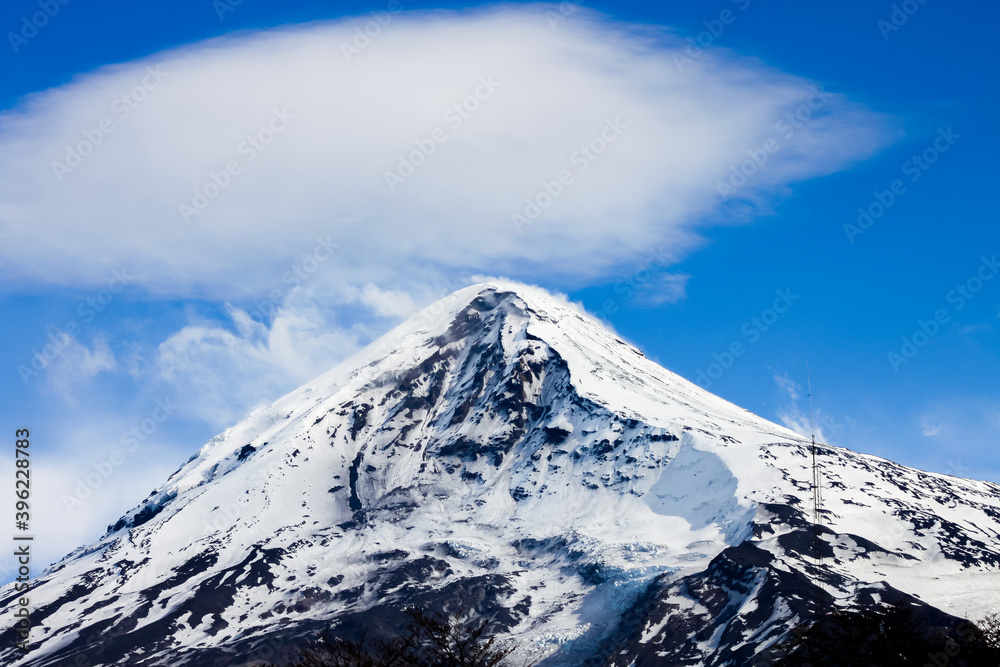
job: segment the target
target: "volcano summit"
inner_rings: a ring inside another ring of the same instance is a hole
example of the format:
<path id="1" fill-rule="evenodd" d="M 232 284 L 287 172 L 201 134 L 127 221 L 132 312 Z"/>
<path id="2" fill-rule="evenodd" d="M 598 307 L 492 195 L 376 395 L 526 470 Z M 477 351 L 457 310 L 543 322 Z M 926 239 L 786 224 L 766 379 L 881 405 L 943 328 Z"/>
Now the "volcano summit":
<path id="1" fill-rule="evenodd" d="M 332 370 L 214 438 L 95 543 L 77 550 L 44 572 L 33 585 L 30 651 L 18 652 L 13 628 L 2 633 L 2 664 L 37 667 L 61 665 L 243 665 L 290 658 L 298 644 L 328 626 L 344 636 L 398 632 L 408 606 L 489 617 L 502 638 L 516 641 L 519 655 L 544 665 L 766 665 L 768 649 L 789 635 L 791 626 L 833 606 L 902 602 L 941 627 L 1000 608 L 1000 486 L 909 469 L 876 457 L 822 444 L 819 455 L 827 488 L 821 526 L 811 523 L 812 470 L 809 440 L 716 397 L 654 363 L 577 307 L 538 288 L 499 281 L 466 288 L 423 311 Z M 0 589 L 0 615 L 9 620 L 19 595 L 9 586 Z"/>

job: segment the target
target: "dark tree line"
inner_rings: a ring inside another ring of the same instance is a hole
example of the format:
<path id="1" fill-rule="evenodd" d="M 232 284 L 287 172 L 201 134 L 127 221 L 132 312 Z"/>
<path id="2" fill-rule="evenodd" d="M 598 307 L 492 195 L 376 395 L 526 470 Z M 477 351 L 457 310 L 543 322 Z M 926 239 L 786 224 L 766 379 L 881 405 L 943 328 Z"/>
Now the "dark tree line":
<path id="1" fill-rule="evenodd" d="M 779 648 L 772 664 L 776 667 L 923 667 L 992 667 L 1000 665 L 1000 614 L 990 614 L 977 625 L 966 620 L 949 629 L 927 630 L 910 610 L 896 606 L 884 605 L 862 610 L 834 610 L 817 620 L 801 625 L 793 630 L 793 637 Z"/>
<path id="2" fill-rule="evenodd" d="M 770 652 L 771 658 L 753 663 L 781 667 L 992 667 L 1000 667 L 1000 613 L 989 614 L 976 625 L 965 620 L 950 628 L 929 628 L 908 609 L 899 606 L 884 605 L 863 609 L 836 609 L 818 619 L 804 623 L 795 628 L 790 639 Z M 436 616 L 415 608 L 407 611 L 410 620 L 403 634 L 392 639 L 350 640 L 327 633 L 301 648 L 298 660 L 283 667 L 512 667 L 509 658 L 516 647 L 499 644 L 489 631 L 489 621 L 467 622 Z"/>
<path id="3" fill-rule="evenodd" d="M 411 619 L 402 636 L 386 640 L 372 639 L 350 640 L 327 633 L 302 648 L 299 659 L 285 667 L 511 667 L 508 657 L 516 647 L 508 645 L 500 646 L 495 637 L 489 635 L 488 621 L 462 623 L 456 620 L 435 616 L 418 609 L 411 609 L 406 611 Z"/>

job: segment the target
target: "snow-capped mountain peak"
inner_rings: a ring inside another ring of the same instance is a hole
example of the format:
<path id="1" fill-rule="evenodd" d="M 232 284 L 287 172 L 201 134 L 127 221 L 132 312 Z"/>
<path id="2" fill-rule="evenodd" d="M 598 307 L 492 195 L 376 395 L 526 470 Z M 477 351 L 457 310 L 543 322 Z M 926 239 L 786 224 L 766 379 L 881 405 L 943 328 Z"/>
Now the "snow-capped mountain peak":
<path id="1" fill-rule="evenodd" d="M 905 594 L 917 596 L 937 614 L 963 616 L 996 607 L 1000 578 L 1000 489 L 995 485 L 924 473 L 827 445 L 819 451 L 830 488 L 823 514 L 823 563 L 816 564 L 806 498 L 811 497 L 809 443 L 800 436 L 720 399 L 652 362 L 580 308 L 539 288 L 498 281 L 468 287 L 427 308 L 340 365 L 214 438 L 100 539 L 50 568 L 35 584 L 34 649 L 24 656 L 0 649 L 5 664 L 61 665 L 94 651 L 94 637 L 119 627 L 91 665 L 238 665 L 290 655 L 297 641 L 332 624 L 348 635 L 364 627 L 386 632 L 401 624 L 405 605 L 489 615 L 526 655 L 545 664 L 749 664 L 816 606 Z M 0 607 L 14 604 L 9 586 L 0 597 Z"/>

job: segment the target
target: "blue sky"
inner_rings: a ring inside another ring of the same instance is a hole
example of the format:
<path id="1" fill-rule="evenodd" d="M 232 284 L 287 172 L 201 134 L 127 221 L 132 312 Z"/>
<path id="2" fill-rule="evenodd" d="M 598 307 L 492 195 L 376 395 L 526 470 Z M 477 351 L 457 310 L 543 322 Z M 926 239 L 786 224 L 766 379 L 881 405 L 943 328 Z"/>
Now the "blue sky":
<path id="1" fill-rule="evenodd" d="M 996 6 L 985 2 L 762 2 L 486 4 L 264 2 L 42 3 L 17 0 L 0 8 L 0 106 L 0 272 L 2 433 L 31 427 L 35 438 L 35 516 L 49 561 L 93 538 L 229 423 L 321 372 L 426 303 L 482 276 L 503 275 L 562 291 L 595 312 L 664 366 L 765 417 L 800 429 L 807 422 L 806 363 L 823 439 L 930 471 L 1000 481 L 1000 280 L 993 266 L 1000 247 L 994 204 L 997 178 Z M 94 145 L 76 164 L 65 146 Z M 547 190 L 555 201 L 531 216 Z"/>

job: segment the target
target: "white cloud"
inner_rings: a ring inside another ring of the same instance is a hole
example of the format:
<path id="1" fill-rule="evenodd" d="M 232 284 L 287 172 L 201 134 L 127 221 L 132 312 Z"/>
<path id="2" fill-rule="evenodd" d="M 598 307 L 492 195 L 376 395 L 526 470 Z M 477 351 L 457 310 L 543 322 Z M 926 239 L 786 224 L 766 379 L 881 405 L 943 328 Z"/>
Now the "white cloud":
<path id="1" fill-rule="evenodd" d="M 184 327 L 161 343 L 156 356 L 155 371 L 179 403 L 183 413 L 196 417 L 218 428 L 227 427 L 262 403 L 266 403 L 317 375 L 357 349 L 367 340 L 360 331 L 345 329 L 329 323 L 317 304 L 300 300 L 296 304 L 283 303 L 272 321 L 265 324 L 252 319 L 246 312 L 232 306 L 227 308 L 234 322 L 233 328 L 214 323 L 195 323 Z"/>
<path id="2" fill-rule="evenodd" d="M 295 283 L 288 266 L 309 268 L 311 250 L 327 238 L 340 245 L 326 275 L 331 284 L 357 286 L 382 313 L 402 314 L 412 308 L 405 295 L 390 291 L 422 274 L 508 273 L 530 281 L 544 275 L 581 283 L 629 266 L 658 243 L 680 253 L 698 240 L 692 231 L 699 223 L 745 215 L 745 205 L 764 206 L 790 183 L 833 171 L 875 152 L 887 139 L 884 118 L 834 94 L 823 99 L 803 127 L 786 137 L 776 124 L 785 114 L 817 99 L 810 83 L 716 47 L 680 71 L 672 58 L 684 41 L 663 31 L 614 23 L 582 10 L 552 30 L 541 7 L 505 7 L 468 13 L 397 14 L 365 50 L 347 62 L 340 45 L 352 41 L 357 20 L 312 24 L 216 39 L 81 76 L 65 86 L 30 96 L 21 106 L 0 116 L 0 227 L 6 234 L 2 277 L 9 283 L 98 284 L 111 268 L 127 267 L 138 284 L 160 294 L 202 294 L 221 299 L 256 297 Z M 715 185 L 771 137 L 779 148 L 737 193 L 741 206 L 723 202 Z M 565 169 L 573 179 L 520 235 L 510 217 L 549 190 Z M 226 187 L 186 224 L 178 205 L 194 205 L 194 189 L 215 191 L 212 178 Z M 399 168 L 401 156 L 424 162 L 390 192 L 385 174 Z M 96 144 L 69 173 L 52 166 L 83 141 Z M 679 284 L 668 280 L 657 295 L 678 299 Z M 273 142 L 252 149 L 249 135 Z M 594 160 L 578 151 L 593 141 Z M 222 174 L 234 162 L 239 174 Z"/>
<path id="3" fill-rule="evenodd" d="M 818 408 L 813 409 L 807 403 L 803 408 L 800 404 L 802 386 L 791 379 L 787 372 L 775 374 L 773 379 L 783 394 L 788 395 L 784 403 L 777 411 L 776 417 L 784 426 L 801 435 L 808 437 L 814 434 L 817 442 L 832 444 L 831 439 L 844 428 L 843 424 L 839 424 L 834 418 Z M 807 393 L 805 400 L 809 401 Z"/>
<path id="4" fill-rule="evenodd" d="M 944 427 L 941 422 L 924 417 L 920 421 L 920 426 L 922 434 L 927 437 L 935 437 L 940 436 Z"/>
<path id="5" fill-rule="evenodd" d="M 775 374 L 773 379 L 780 389 L 788 393 L 789 399 L 793 402 L 797 402 L 799 398 L 800 385 L 791 380 L 787 373 L 780 374 Z"/>
<path id="6" fill-rule="evenodd" d="M 361 302 L 367 306 L 371 307 L 379 316 L 404 318 L 412 314 L 417 310 L 417 306 L 409 294 L 400 290 L 382 290 L 372 283 L 368 283 L 362 289 L 360 294 Z"/>
<path id="7" fill-rule="evenodd" d="M 53 418 L 49 423 L 33 428 L 32 483 L 30 529 L 35 538 L 33 545 L 33 567 L 44 566 L 59 559 L 80 545 L 92 542 L 101 536 L 107 528 L 166 479 L 193 448 L 179 447 L 164 433 L 163 424 L 174 416 L 157 410 L 154 402 L 137 415 L 126 416 L 71 409 L 69 419 Z M 0 582 L 10 581 L 16 574 L 17 563 L 0 554 Z M 14 466 L 3 466 L 0 472 L 0 484 L 13 489 Z M 123 441 L 123 436 L 134 427 L 142 440 Z M 8 518 L 13 522 L 13 504 Z"/>
<path id="8" fill-rule="evenodd" d="M 94 339 L 90 348 L 73 337 L 62 332 L 58 338 L 57 354 L 47 361 L 44 371 L 46 375 L 47 385 L 53 389 L 64 399 L 71 403 L 75 402 L 74 394 L 92 378 L 103 372 L 115 370 L 119 365 L 105 337 L 101 335 Z"/>
<path id="9" fill-rule="evenodd" d="M 667 304 L 680 303 L 686 296 L 686 285 L 691 276 L 686 274 L 660 273 L 653 273 L 647 282 L 640 284 L 637 291 L 636 304 L 642 307 L 657 307 Z"/>
<path id="10" fill-rule="evenodd" d="M 360 289 L 349 287 L 329 287 L 325 281 L 318 281 L 312 288 L 295 287 L 273 306 L 273 314 L 261 321 L 245 310 L 230 304 L 225 307 L 232 323 L 194 320 L 159 344 L 153 368 L 154 372 L 179 404 L 181 413 L 195 417 L 219 429 L 230 426 L 252 409 L 275 399 L 335 365 L 382 333 L 387 327 L 414 311 L 411 295 L 399 291 L 381 290 L 370 284 Z M 255 304 L 257 318 L 264 308 Z"/>
<path id="11" fill-rule="evenodd" d="M 777 416 L 781 423 L 787 428 L 797 433 L 806 437 L 810 437 L 812 433 L 816 433 L 817 441 L 821 442 L 826 440 L 821 433 L 817 433 L 810 426 L 808 415 L 803 414 L 795 405 L 794 407 L 780 409 Z"/>

